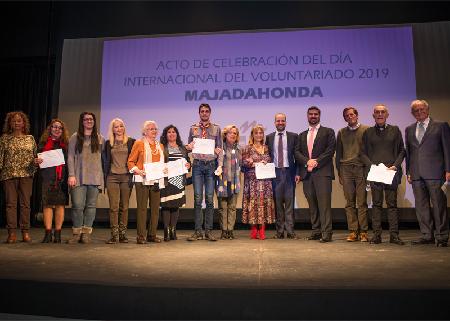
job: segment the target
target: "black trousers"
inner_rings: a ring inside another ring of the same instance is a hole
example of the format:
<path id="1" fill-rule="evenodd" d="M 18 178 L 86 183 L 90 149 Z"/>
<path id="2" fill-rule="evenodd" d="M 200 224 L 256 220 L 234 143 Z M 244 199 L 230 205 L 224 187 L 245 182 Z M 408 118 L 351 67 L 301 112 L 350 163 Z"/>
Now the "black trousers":
<path id="1" fill-rule="evenodd" d="M 372 209 L 372 228 L 374 234 L 381 235 L 382 231 L 382 226 L 381 224 L 383 208 L 383 198 L 386 202 L 388 215 L 389 231 L 392 234 L 399 234 L 398 224 L 399 218 L 397 204 L 397 194 L 398 184 L 391 185 L 387 185 L 382 183 L 373 183 L 372 181 L 371 185 L 372 197 L 373 204 Z"/>
<path id="2" fill-rule="evenodd" d="M 320 176 L 313 174 L 308 175 L 303 182 L 303 187 L 305 196 L 308 202 L 310 215 L 311 215 L 312 233 L 315 234 L 322 234 L 323 237 L 331 236 L 332 232 L 331 198 L 332 186 L 332 181 L 331 177 L 324 176 Z"/>
<path id="3" fill-rule="evenodd" d="M 276 177 L 273 181 L 273 187 L 274 197 L 276 209 L 276 223 L 277 233 L 281 234 L 285 231 L 290 234 L 294 233 L 294 225 L 295 221 L 294 216 L 294 208 L 295 186 L 295 180 L 290 174 L 289 168 L 276 168 Z"/>

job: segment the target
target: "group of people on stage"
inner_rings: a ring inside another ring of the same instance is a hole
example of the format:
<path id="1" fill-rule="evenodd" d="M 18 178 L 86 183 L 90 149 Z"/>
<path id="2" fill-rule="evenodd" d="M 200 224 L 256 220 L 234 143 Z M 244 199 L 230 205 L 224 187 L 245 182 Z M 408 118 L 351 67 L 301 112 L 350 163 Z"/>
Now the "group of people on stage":
<path id="1" fill-rule="evenodd" d="M 187 145 L 182 142 L 177 126 L 169 125 L 164 128 L 158 142 L 158 124 L 154 121 L 145 121 L 142 127 L 142 138 L 135 139 L 127 135 L 124 122 L 117 117 L 110 122 L 106 139 L 99 133 L 95 114 L 86 111 L 80 115 L 78 129 L 70 138 L 65 123 L 59 119 L 53 119 L 44 131 L 38 144 L 30 134 L 29 118 L 23 112 L 15 111 L 7 114 L 0 142 L 0 177 L 6 197 L 7 243 L 17 242 L 17 202 L 20 208 L 20 226 L 23 242 L 30 242 L 30 200 L 34 175 L 43 161 L 39 153 L 60 149 L 64 154 L 65 164 L 39 169 L 42 183 L 42 199 L 45 233 L 42 243 L 61 243 L 61 230 L 64 219 L 64 209 L 71 195 L 72 235 L 66 243 L 90 243 L 99 191 L 106 189 L 108 195 L 111 235 L 107 243 L 127 243 L 128 208 L 131 191 L 135 185 L 137 205 L 137 243 L 161 242 L 157 232 L 160 209 L 164 224 L 164 241 L 177 240 L 176 227 L 180 208 L 186 204 L 185 186 L 190 183 L 185 174 L 154 179 L 146 172 L 147 164 L 164 167 L 166 163 L 182 159 L 187 172 L 191 170 L 194 196 L 195 230 L 187 241 L 205 240 L 217 241 L 213 234 L 214 190 L 217 194 L 222 239 L 234 239 L 237 196 L 242 191 L 242 223 L 250 225 L 250 238 L 264 240 L 266 225 L 276 223 L 275 239 L 297 239 L 294 229 L 294 204 L 296 183 L 302 182 L 311 217 L 312 233 L 307 239 L 324 243 L 332 241 L 331 195 L 334 176 L 333 156 L 346 201 L 345 211 L 350 232 L 346 239 L 351 242 L 359 241 L 377 244 L 382 242 L 381 214 L 384 200 L 387 204 L 390 243 L 403 245 L 398 228 L 397 190 L 402 178 L 402 162 L 406 156 L 406 176 L 414 191 L 416 212 L 422 236 L 412 244 L 435 244 L 439 247 L 447 247 L 449 232 L 445 187 L 450 181 L 450 129 L 448 123 L 430 119 L 428 102 L 415 99 L 411 104 L 411 113 L 417 121 L 405 129 L 405 143 L 400 128 L 387 123 L 389 112 L 387 106 L 380 104 L 373 107 L 375 125 L 371 127 L 360 124 L 356 107 L 347 107 L 342 112 L 347 126 L 339 130 L 336 138 L 334 130 L 320 124 L 321 109 L 313 105 L 307 109 L 308 129 L 298 134 L 286 130 L 286 114 L 276 113 L 274 121 L 275 131 L 266 136 L 262 125 L 252 127 L 248 143 L 244 148 L 239 145 L 239 127 L 230 124 L 222 129 L 210 120 L 211 108 L 206 102 L 198 106 L 199 121 L 190 127 Z M 369 167 L 381 163 L 395 172 L 392 183 L 388 184 L 366 181 Z M 272 163 L 275 167 L 275 177 L 259 179 L 256 174 L 255 163 Z M 196 153 L 195 142 L 199 139 L 211 139 L 215 144 L 214 154 Z M 368 237 L 367 190 L 369 186 L 372 193 L 372 238 Z M 242 171 L 244 176 L 243 189 L 240 178 Z M 146 215 L 150 206 L 150 220 Z M 201 209 L 204 201 L 207 208 Z"/>

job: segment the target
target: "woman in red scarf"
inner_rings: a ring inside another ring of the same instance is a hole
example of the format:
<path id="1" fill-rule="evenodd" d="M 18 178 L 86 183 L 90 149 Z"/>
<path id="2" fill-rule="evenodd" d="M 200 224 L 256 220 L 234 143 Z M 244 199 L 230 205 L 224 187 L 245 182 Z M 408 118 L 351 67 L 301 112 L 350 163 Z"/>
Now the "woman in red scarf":
<path id="1" fill-rule="evenodd" d="M 64 215 L 65 205 L 68 205 L 67 169 L 65 164 L 49 167 L 40 169 L 40 174 L 42 181 L 42 194 L 43 216 L 45 231 L 45 235 L 42 243 L 61 243 L 61 230 L 64 219 Z M 68 131 L 63 121 L 57 119 L 53 119 L 44 132 L 41 137 L 38 148 L 38 153 L 41 153 L 53 150 L 61 149 L 66 163 L 67 160 Z M 52 232 L 53 212 L 55 217 L 55 226 L 54 235 Z M 36 159 L 36 164 L 43 164 L 43 159 L 38 156 Z"/>

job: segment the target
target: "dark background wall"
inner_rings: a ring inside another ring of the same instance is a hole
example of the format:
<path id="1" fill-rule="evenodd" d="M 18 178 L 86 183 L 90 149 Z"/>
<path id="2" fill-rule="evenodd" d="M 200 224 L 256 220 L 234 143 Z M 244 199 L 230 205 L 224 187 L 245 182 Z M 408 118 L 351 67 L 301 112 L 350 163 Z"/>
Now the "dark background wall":
<path id="1" fill-rule="evenodd" d="M 32 121 L 32 133 L 37 139 L 47 122 L 58 113 L 59 72 L 63 40 L 69 38 L 115 37 L 120 36 L 206 32 L 237 30 L 322 27 L 391 24 L 416 24 L 414 28 L 418 97 L 429 97 L 446 102 L 450 99 L 450 58 L 450 12 L 447 8 L 449 3 L 444 1 L 437 2 L 403 1 L 399 2 L 339 1 L 323 2 L 319 1 L 295 2 L 248 1 L 208 2 L 169 1 L 165 2 L 148 1 L 144 2 L 80 2 L 55 1 L 51 2 L 0 2 L 0 107 L 0 122 L 8 111 L 20 109 L 29 114 Z M 445 65 L 438 63 L 430 66 L 428 61 L 433 61 L 433 49 L 437 46 Z M 422 23 L 448 21 L 442 24 L 420 25 Z M 434 74 L 424 80 L 420 73 Z M 38 200 L 41 195 L 34 193 L 33 199 Z"/>
<path id="2" fill-rule="evenodd" d="M 164 34 L 240 30 L 362 25 L 418 23 L 450 20 L 450 13 L 447 2 L 421 2 L 417 1 L 385 2 L 341 2 L 337 1 L 325 2 L 281 2 L 259 1 L 199 2 L 157 2 L 153 1 L 139 2 L 75 2 L 57 1 L 55 2 L 0 2 L 0 26 L 1 34 L 0 69 L 2 73 L 0 91 L 1 121 L 7 111 L 19 108 L 29 113 L 33 121 L 33 134 L 38 135 L 47 121 L 57 114 L 59 69 L 63 40 L 67 38 L 111 37 L 144 34 Z"/>

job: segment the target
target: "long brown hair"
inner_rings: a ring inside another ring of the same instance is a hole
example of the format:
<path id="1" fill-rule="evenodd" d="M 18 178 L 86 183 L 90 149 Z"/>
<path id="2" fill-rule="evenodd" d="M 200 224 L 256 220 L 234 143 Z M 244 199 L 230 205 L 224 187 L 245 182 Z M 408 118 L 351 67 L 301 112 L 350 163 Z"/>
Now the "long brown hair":
<path id="1" fill-rule="evenodd" d="M 83 145 L 85 136 L 84 135 L 84 131 L 83 120 L 85 115 L 91 115 L 93 118 L 94 122 L 94 126 L 92 130 L 91 137 L 91 152 L 94 153 L 98 152 L 100 147 L 99 148 L 100 144 L 98 135 L 96 118 L 95 114 L 94 114 L 90 112 L 84 112 L 80 114 L 79 120 L 79 124 L 77 134 L 76 150 L 78 153 L 82 153 Z"/>
<path id="2" fill-rule="evenodd" d="M 69 135 L 68 129 L 63 121 L 57 118 L 53 118 L 55 119 L 52 119 L 47 127 L 41 136 L 40 140 L 40 144 L 45 145 L 47 141 L 49 136 L 51 136 L 51 130 L 54 123 L 58 122 L 61 124 L 62 128 L 61 142 L 67 146 L 68 145 Z"/>
<path id="3" fill-rule="evenodd" d="M 23 134 L 28 135 L 30 132 L 30 123 L 29 119 L 27 115 L 21 111 L 13 111 L 8 113 L 7 114 L 4 123 L 3 130 L 3 134 L 12 134 L 13 130 L 12 126 L 11 125 L 11 121 L 13 117 L 17 115 L 23 119 L 24 125 Z"/>

